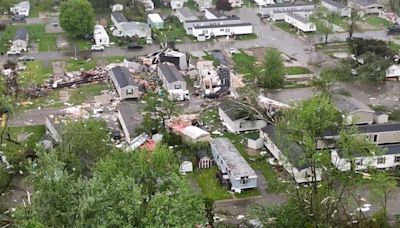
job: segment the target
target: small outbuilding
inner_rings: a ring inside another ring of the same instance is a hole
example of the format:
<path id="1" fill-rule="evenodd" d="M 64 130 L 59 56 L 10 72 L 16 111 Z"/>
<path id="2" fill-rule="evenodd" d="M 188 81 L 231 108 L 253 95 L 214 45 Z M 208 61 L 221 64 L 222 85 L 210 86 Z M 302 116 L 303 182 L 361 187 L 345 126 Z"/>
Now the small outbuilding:
<path id="1" fill-rule="evenodd" d="M 207 153 L 207 152 L 200 150 L 202 151 L 198 151 L 196 154 L 197 168 L 200 169 L 206 169 L 212 167 L 212 161 L 210 157 Z"/>
<path id="2" fill-rule="evenodd" d="M 193 172 L 193 166 L 192 161 L 189 161 L 191 160 L 185 157 L 182 157 L 180 165 L 180 172 L 182 173 L 186 173 Z"/>
<path id="3" fill-rule="evenodd" d="M 194 126 L 188 126 L 184 128 L 181 133 L 184 141 L 193 142 L 208 142 L 211 138 L 210 133 L 198 127 Z"/>
<path id="4" fill-rule="evenodd" d="M 160 29 L 164 27 L 164 22 L 160 15 L 156 13 L 152 13 L 154 14 L 148 14 L 147 18 L 147 22 L 152 29 Z"/>

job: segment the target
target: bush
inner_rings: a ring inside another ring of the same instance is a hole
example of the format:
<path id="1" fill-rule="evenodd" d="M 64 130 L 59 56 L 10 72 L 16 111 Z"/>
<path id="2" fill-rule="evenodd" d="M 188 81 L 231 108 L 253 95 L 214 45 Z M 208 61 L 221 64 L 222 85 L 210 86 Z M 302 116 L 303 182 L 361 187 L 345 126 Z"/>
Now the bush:
<path id="1" fill-rule="evenodd" d="M 7 26 L 5 25 L 7 24 L 0 23 L 0 31 L 1 31 L 5 30 Z"/>
<path id="2" fill-rule="evenodd" d="M 11 180 L 11 174 L 7 172 L 3 166 L 0 166 L 0 193 L 2 193 L 6 191 Z"/>

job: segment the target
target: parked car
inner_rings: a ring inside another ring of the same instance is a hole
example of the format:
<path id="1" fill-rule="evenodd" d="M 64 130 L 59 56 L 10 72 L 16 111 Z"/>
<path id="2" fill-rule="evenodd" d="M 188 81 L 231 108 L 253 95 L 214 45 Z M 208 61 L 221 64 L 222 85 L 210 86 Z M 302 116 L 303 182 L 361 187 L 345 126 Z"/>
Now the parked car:
<path id="1" fill-rule="evenodd" d="M 18 61 L 34 61 L 35 60 L 34 57 L 25 55 L 20 57 L 19 56 Z"/>
<path id="2" fill-rule="evenodd" d="M 20 51 L 12 50 L 11 50 L 7 52 L 7 55 L 19 55 L 22 53 Z"/>
<path id="3" fill-rule="evenodd" d="M 92 45 L 91 48 L 92 51 L 104 51 L 104 46 L 100 45 Z"/>
<path id="4" fill-rule="evenodd" d="M 143 46 L 136 43 L 129 43 L 127 47 L 129 48 L 127 49 L 142 49 L 143 47 Z"/>
<path id="5" fill-rule="evenodd" d="M 399 35 L 400 33 L 400 27 L 398 24 L 397 26 L 393 26 L 389 28 L 388 27 L 388 31 L 387 34 L 390 35 Z"/>

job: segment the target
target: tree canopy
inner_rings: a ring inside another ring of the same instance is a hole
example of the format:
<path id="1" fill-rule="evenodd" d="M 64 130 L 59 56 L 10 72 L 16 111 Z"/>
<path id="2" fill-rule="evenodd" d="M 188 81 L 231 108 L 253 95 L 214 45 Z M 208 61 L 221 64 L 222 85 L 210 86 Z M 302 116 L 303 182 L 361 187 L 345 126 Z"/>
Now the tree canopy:
<path id="1" fill-rule="evenodd" d="M 217 0 L 216 3 L 216 9 L 220 10 L 229 11 L 233 9 L 230 2 L 228 1 L 230 0 Z"/>
<path id="2" fill-rule="evenodd" d="M 281 56 L 281 53 L 277 50 L 273 48 L 270 48 L 266 49 L 265 54 L 263 65 L 261 70 L 257 78 L 259 83 L 261 87 L 274 89 L 283 87 L 284 82 L 283 63 Z"/>
<path id="3" fill-rule="evenodd" d="M 97 134 L 91 138 L 90 134 L 94 131 L 91 124 L 79 123 L 72 127 L 67 126 L 64 139 L 68 136 L 70 140 L 66 141 L 61 147 L 48 152 L 42 150 L 38 152 L 38 160 L 31 164 L 29 179 L 33 186 L 33 191 L 30 202 L 19 208 L 15 214 L 17 225 L 23 226 L 34 225 L 38 227 L 85 227 L 89 224 L 94 227 L 192 227 L 206 222 L 204 200 L 200 195 L 192 190 L 187 180 L 179 172 L 179 167 L 175 155 L 165 146 L 160 146 L 151 153 L 147 151 L 137 151 L 125 152 L 109 146 L 108 141 L 103 138 L 93 141 Z M 73 166 L 73 161 L 83 161 L 91 160 L 87 173 L 82 172 L 79 165 Z M 79 138 L 89 142 L 77 146 L 74 142 Z M 75 137 L 68 134 L 78 129 Z M 94 155 L 88 157 L 88 153 Z M 99 145 L 89 145 L 95 143 Z"/>
<path id="4" fill-rule="evenodd" d="M 88 34 L 92 33 L 95 23 L 95 14 L 93 9 L 91 3 L 86 0 L 70 0 L 68 1 L 62 2 L 60 9 L 60 24 L 63 29 L 71 36 L 76 37 L 82 37 Z"/>

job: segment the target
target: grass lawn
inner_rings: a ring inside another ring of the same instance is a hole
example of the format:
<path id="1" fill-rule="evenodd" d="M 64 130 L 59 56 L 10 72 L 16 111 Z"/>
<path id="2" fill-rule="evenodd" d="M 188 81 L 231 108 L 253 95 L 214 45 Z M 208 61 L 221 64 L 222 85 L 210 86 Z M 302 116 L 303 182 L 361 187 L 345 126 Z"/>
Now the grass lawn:
<path id="1" fill-rule="evenodd" d="M 208 53 L 202 57 L 204 60 L 212 61 L 214 66 L 216 67 L 220 65 L 220 61 L 217 59 L 211 54 Z"/>
<path id="2" fill-rule="evenodd" d="M 337 52 L 347 53 L 351 53 L 351 51 L 350 47 L 347 42 L 336 42 L 332 43 L 324 44 L 325 43 L 316 44 L 314 47 L 318 50 L 329 56 L 333 57 L 333 54 Z"/>
<path id="3" fill-rule="evenodd" d="M 79 71 L 80 69 L 87 70 L 93 69 L 96 67 L 97 61 L 93 59 L 88 60 L 84 60 L 78 59 L 79 60 L 69 59 L 66 66 L 66 70 L 70 72 L 73 71 Z"/>
<path id="4" fill-rule="evenodd" d="M 234 54 L 233 54 L 232 58 L 235 64 L 234 68 L 237 73 L 243 74 L 245 79 L 248 80 L 253 81 L 255 78 L 255 72 L 259 71 L 257 66 L 256 65 L 256 61 L 255 57 L 249 55 L 242 51 L 240 52 L 242 53 Z"/>
<path id="5" fill-rule="evenodd" d="M 8 51 L 9 46 L 8 44 L 10 40 L 12 40 L 15 33 L 17 29 L 22 28 L 27 28 L 29 32 L 30 40 L 31 44 L 33 42 L 38 44 L 38 47 L 39 51 L 52 51 L 56 50 L 56 38 L 55 34 L 45 33 L 45 25 L 41 24 L 33 24 L 29 25 L 15 25 L 7 26 L 7 27 L 2 33 L 1 31 L 0 38 L 0 52 L 4 53 Z"/>
<path id="6" fill-rule="evenodd" d="M 29 18 L 35 18 L 39 17 L 39 13 L 40 11 L 39 7 L 35 5 L 33 6 L 31 5 L 29 12 Z"/>
<path id="7" fill-rule="evenodd" d="M 185 6 L 192 10 L 196 12 L 198 11 L 198 8 L 196 4 L 193 0 L 189 0 L 183 5 Z"/>
<path id="8" fill-rule="evenodd" d="M 261 195 L 259 191 L 256 189 L 248 189 L 250 190 L 246 190 L 240 193 L 235 193 L 235 197 L 238 198 L 245 198 L 250 197 L 259 196 Z"/>
<path id="9" fill-rule="evenodd" d="M 264 160 L 265 161 L 262 161 L 250 162 L 251 167 L 254 169 L 261 171 L 267 182 L 268 183 L 267 192 L 272 192 L 277 193 L 282 192 L 286 189 L 287 189 L 289 184 L 287 183 L 282 183 L 282 182 L 278 180 L 278 178 L 277 174 L 273 168 L 269 163 Z"/>
<path id="10" fill-rule="evenodd" d="M 289 75 L 306 74 L 312 73 L 311 72 L 308 68 L 296 66 L 294 67 L 286 67 L 284 68 L 284 72 Z"/>
<path id="11" fill-rule="evenodd" d="M 247 7 L 251 8 L 256 6 L 256 5 L 253 0 L 244 0 L 243 3 L 244 6 Z"/>
<path id="12" fill-rule="evenodd" d="M 388 43 L 390 50 L 391 48 L 394 52 L 398 53 L 400 50 L 400 45 L 395 43 L 393 41 Z"/>
<path id="13" fill-rule="evenodd" d="M 220 120 L 219 119 L 218 109 L 217 107 L 213 107 L 211 108 L 210 108 L 201 113 L 200 114 L 200 120 L 205 124 L 212 127 L 212 130 L 220 129 L 222 126 L 222 124 Z"/>
<path id="14" fill-rule="evenodd" d="M 20 101 L 20 105 L 16 107 L 16 111 L 19 111 L 31 109 L 35 109 L 39 107 L 44 108 L 51 108 L 64 107 L 64 105 L 60 100 L 59 94 L 59 90 L 52 90 L 45 96 L 29 100 L 22 100 Z"/>
<path id="15" fill-rule="evenodd" d="M 196 180 L 201 190 L 204 197 L 209 199 L 216 200 L 228 199 L 232 198 L 230 193 L 225 188 L 220 185 L 215 175 L 217 172 L 217 167 L 215 166 L 213 167 L 208 169 L 198 170 L 188 175 Z"/>
<path id="16" fill-rule="evenodd" d="M 258 36 L 256 34 L 252 33 L 253 34 L 239 35 L 237 36 L 237 40 L 248 40 L 257 39 Z"/>
<path id="17" fill-rule="evenodd" d="M 346 28 L 347 24 L 346 20 L 344 18 L 340 17 L 334 17 L 332 23 L 333 24 L 334 24 L 343 28 Z"/>
<path id="18" fill-rule="evenodd" d="M 13 127 L 8 128 L 7 132 L 12 140 L 16 141 L 19 134 L 24 132 L 28 133 L 29 137 L 24 142 L 20 142 L 22 145 L 18 145 L 12 142 L 5 140 L 3 146 L 3 151 L 5 154 L 9 163 L 15 166 L 19 164 L 24 158 L 26 149 L 34 149 L 36 144 L 42 138 L 45 133 L 45 127 L 42 125 L 35 126 Z"/>
<path id="19" fill-rule="evenodd" d="M 296 29 L 292 27 L 292 26 L 285 22 L 281 22 L 277 21 L 279 22 L 273 22 L 272 25 L 288 33 L 292 34 L 297 35 L 296 30 Z"/>
<path id="20" fill-rule="evenodd" d="M 125 56 L 111 56 L 104 58 L 106 59 L 108 63 L 119 63 L 123 62 L 123 61 L 125 58 Z"/>
<path id="21" fill-rule="evenodd" d="M 387 28 L 393 25 L 389 22 L 375 15 L 371 15 L 366 17 L 366 22 L 371 25 L 376 27 L 383 28 Z"/>
<path id="22" fill-rule="evenodd" d="M 74 38 L 68 38 L 69 44 L 70 44 L 69 46 L 73 48 L 76 47 L 77 47 L 78 50 L 87 50 L 91 49 L 92 43 L 90 39 Z"/>
<path id="23" fill-rule="evenodd" d="M 69 103 L 73 105 L 78 105 L 83 103 L 87 101 L 92 98 L 96 95 L 100 95 L 102 90 L 108 89 L 106 84 L 102 84 L 98 83 L 100 84 L 86 84 L 82 85 L 75 89 L 72 89 L 68 92 L 70 92 Z"/>
<path id="24" fill-rule="evenodd" d="M 184 40 L 188 38 L 188 37 L 184 28 L 182 24 L 177 20 L 172 20 L 174 21 L 165 21 L 164 24 L 164 28 L 160 29 L 154 29 L 153 32 L 153 36 L 155 40 L 156 43 L 171 42 L 179 43 L 184 41 Z"/>
<path id="25" fill-rule="evenodd" d="M 27 70 L 21 73 L 18 78 L 18 82 L 21 87 L 26 87 L 31 84 L 35 84 L 39 86 L 43 84 L 52 74 L 52 69 L 48 66 L 44 66 L 43 62 L 39 61 L 33 61 L 31 62 L 26 62 L 26 64 Z"/>

